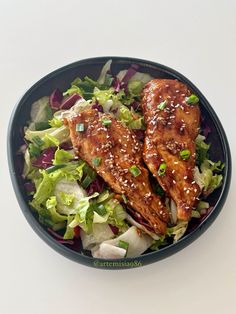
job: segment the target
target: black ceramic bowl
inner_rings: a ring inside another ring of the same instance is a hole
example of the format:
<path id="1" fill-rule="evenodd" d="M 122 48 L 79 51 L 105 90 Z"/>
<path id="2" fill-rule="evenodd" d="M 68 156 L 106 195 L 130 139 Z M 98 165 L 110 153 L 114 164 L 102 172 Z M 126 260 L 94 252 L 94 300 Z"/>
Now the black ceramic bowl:
<path id="1" fill-rule="evenodd" d="M 129 268 L 142 266 L 162 259 L 182 249 L 189 244 L 204 232 L 216 218 L 223 206 L 227 196 L 229 188 L 231 175 L 231 161 L 229 145 L 223 128 L 215 112 L 201 92 L 186 78 L 181 74 L 174 70 L 160 64 L 144 60 L 122 57 L 101 57 L 82 60 L 63 67 L 49 74 L 40 80 L 27 91 L 15 107 L 9 123 L 8 138 L 8 158 L 10 173 L 13 185 L 20 207 L 28 222 L 39 236 L 56 251 L 69 258 L 84 265 L 100 268 L 113 269 Z M 97 78 L 103 65 L 109 59 L 113 59 L 112 70 L 116 74 L 122 69 L 126 69 L 132 64 L 139 64 L 139 72 L 146 72 L 157 78 L 164 78 L 177 79 L 188 85 L 194 93 L 198 95 L 200 99 L 201 114 L 211 131 L 208 139 L 211 144 L 211 149 L 210 153 L 213 160 L 220 160 L 225 163 L 224 174 L 224 180 L 222 186 L 211 195 L 209 199 L 210 204 L 213 206 L 213 210 L 198 225 L 191 225 L 185 236 L 176 243 L 154 252 L 147 253 L 136 258 L 127 258 L 119 260 L 99 260 L 86 255 L 81 251 L 76 251 L 77 248 L 66 246 L 57 242 L 39 222 L 32 212 L 28 204 L 28 198 L 24 189 L 24 183 L 21 175 L 23 162 L 16 153 L 22 143 L 23 135 L 23 128 L 29 119 L 31 106 L 33 102 L 46 95 L 50 95 L 55 88 L 66 90 L 69 86 L 71 81 L 78 76 L 82 77 L 87 75 L 95 79 Z"/>

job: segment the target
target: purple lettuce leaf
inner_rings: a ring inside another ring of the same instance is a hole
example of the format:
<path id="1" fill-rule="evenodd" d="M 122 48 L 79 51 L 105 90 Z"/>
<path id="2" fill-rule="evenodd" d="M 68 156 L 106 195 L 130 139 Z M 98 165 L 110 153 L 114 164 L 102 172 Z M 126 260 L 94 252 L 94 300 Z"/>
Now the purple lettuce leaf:
<path id="1" fill-rule="evenodd" d="M 86 192 L 87 192 L 89 196 L 95 193 L 96 192 L 100 193 L 104 190 L 105 184 L 105 182 L 101 177 L 97 176 L 96 177 L 92 183 L 87 187 Z"/>
<path id="2" fill-rule="evenodd" d="M 55 147 L 49 147 L 42 151 L 41 155 L 36 158 L 32 163 L 33 166 L 38 168 L 42 168 L 45 169 L 51 166 L 52 166 L 52 160 L 53 160 L 56 149 Z"/>
<path id="3" fill-rule="evenodd" d="M 35 184 L 31 181 L 27 181 L 29 182 L 24 183 L 25 191 L 26 189 L 27 194 L 31 194 L 31 193 L 36 191 Z"/>
<path id="4" fill-rule="evenodd" d="M 96 103 L 92 105 L 92 109 L 96 109 L 100 112 L 103 113 L 103 109 L 102 105 L 100 105 L 97 101 Z"/>
<path id="5" fill-rule="evenodd" d="M 62 92 L 58 89 L 55 89 L 52 93 L 49 98 L 49 102 L 52 109 L 57 110 L 61 109 L 60 108 L 63 97 L 63 96 Z"/>
<path id="6" fill-rule="evenodd" d="M 82 98 L 78 93 L 74 93 L 76 94 L 73 94 L 68 97 L 67 97 L 61 102 L 60 109 L 70 109 L 76 102 L 78 100 Z"/>
<path id="7" fill-rule="evenodd" d="M 118 93 L 119 92 L 121 88 L 121 84 L 120 80 L 116 77 L 114 77 L 112 84 L 113 89 L 114 87 L 114 91 Z"/>

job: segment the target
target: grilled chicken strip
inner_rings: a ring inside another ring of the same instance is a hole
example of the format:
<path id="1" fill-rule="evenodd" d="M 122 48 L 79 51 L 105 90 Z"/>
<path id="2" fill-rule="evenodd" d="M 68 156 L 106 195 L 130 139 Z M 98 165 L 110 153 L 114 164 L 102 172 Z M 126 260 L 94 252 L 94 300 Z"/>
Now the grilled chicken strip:
<path id="1" fill-rule="evenodd" d="M 196 154 L 195 149 L 195 140 L 199 131 L 200 113 L 198 104 L 188 104 L 190 98 L 186 98 L 192 94 L 186 85 L 176 80 L 162 79 L 155 79 L 148 82 L 143 90 L 142 99 L 142 106 L 146 127 L 145 139 L 143 156 L 146 164 L 163 188 L 175 202 L 177 207 L 177 217 L 181 220 L 190 220 L 192 209 L 196 204 L 197 199 L 200 193 L 200 188 L 194 180 L 194 176 L 195 158 Z"/>
<path id="2" fill-rule="evenodd" d="M 147 169 L 143 167 L 142 158 L 142 147 L 139 141 L 137 141 L 135 134 L 119 121 L 111 115 L 98 113 L 98 110 L 89 108 L 81 112 L 76 116 L 67 119 L 70 131 L 70 135 L 73 145 L 76 154 L 88 163 L 110 186 L 116 193 L 127 195 L 128 204 L 146 220 L 151 228 L 155 232 L 159 234 L 164 234 L 166 230 L 166 223 L 169 219 L 169 213 L 158 196 L 153 193 L 149 182 Z M 83 131 L 76 131 L 81 124 Z M 138 171 L 141 174 L 134 173 Z"/>

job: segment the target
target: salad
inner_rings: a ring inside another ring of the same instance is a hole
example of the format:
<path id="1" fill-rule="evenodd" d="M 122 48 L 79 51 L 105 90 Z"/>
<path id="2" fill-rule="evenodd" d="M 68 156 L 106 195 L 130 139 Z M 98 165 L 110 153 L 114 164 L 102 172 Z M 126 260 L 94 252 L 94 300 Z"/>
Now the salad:
<path id="1" fill-rule="evenodd" d="M 53 91 L 51 95 L 43 97 L 32 104 L 30 120 L 24 129 L 24 138 L 25 144 L 21 146 L 19 152 L 24 155 L 24 167 L 22 175 L 25 180 L 25 189 L 29 197 L 29 205 L 39 221 L 47 230 L 55 240 L 78 251 L 90 256 L 107 259 L 112 259 L 128 257 L 136 257 L 146 252 L 157 250 L 176 242 L 188 232 L 190 223 L 194 221 L 200 223 L 208 214 L 212 208 L 211 204 L 207 202 L 207 197 L 216 189 L 221 186 L 223 178 L 222 173 L 224 165 L 221 161 L 212 161 L 209 156 L 210 143 L 206 142 L 209 131 L 208 127 L 201 129 L 195 140 L 196 153 L 194 173 L 194 179 L 200 190 L 198 201 L 191 209 L 191 217 L 187 220 L 178 219 L 176 204 L 171 195 L 153 176 L 149 168 L 150 184 L 153 192 L 163 203 L 167 209 L 170 217 L 167 223 L 165 233 L 159 233 L 148 226 L 145 220 L 132 207 L 125 193 L 119 194 L 110 185 L 96 170 L 101 160 L 93 158 L 91 164 L 79 156 L 72 142 L 71 133 L 67 121 L 69 117 L 77 114 L 87 108 L 91 108 L 102 114 L 113 117 L 132 132 L 142 147 L 145 140 L 146 124 L 141 104 L 143 89 L 147 83 L 154 79 L 149 74 L 140 72 L 137 65 L 132 65 L 128 70 L 123 70 L 116 74 L 112 73 L 112 62 L 110 59 L 103 67 L 97 79 L 85 76 L 75 78 L 68 89 L 64 91 L 57 89 Z M 84 123 L 76 123 L 76 132 L 84 132 Z M 134 166 L 130 171 L 134 177 L 138 176 L 139 169 Z M 104 127 L 109 127 L 112 119 L 107 118 L 102 121 Z M 163 163 L 158 175 L 163 176 L 166 167 Z M 165 106 L 165 100 L 159 104 L 159 110 L 163 110 Z M 189 152 L 185 149 L 185 155 L 184 159 Z"/>

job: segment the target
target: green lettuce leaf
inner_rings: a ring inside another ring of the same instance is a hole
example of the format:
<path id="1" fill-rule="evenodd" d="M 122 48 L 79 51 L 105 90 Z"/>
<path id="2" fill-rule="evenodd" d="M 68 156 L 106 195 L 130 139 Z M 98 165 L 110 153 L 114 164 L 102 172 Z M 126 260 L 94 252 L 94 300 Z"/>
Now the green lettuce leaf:
<path id="1" fill-rule="evenodd" d="M 74 158 L 74 155 L 69 152 L 65 150 L 61 149 L 58 148 L 55 153 L 53 163 L 53 165 L 64 164 L 68 163 L 70 160 Z"/>
<path id="2" fill-rule="evenodd" d="M 46 202 L 46 207 L 50 214 L 51 220 L 56 223 L 59 222 L 65 221 L 67 220 L 67 216 L 59 214 L 57 211 L 56 206 L 57 208 L 57 201 L 55 196 L 51 196 Z"/>
<path id="3" fill-rule="evenodd" d="M 210 144 L 207 144 L 205 141 L 205 136 L 199 134 L 196 139 L 196 160 L 198 165 L 201 165 L 205 160 L 209 158 L 209 153 L 208 153 L 210 146 Z"/>
<path id="4" fill-rule="evenodd" d="M 59 140 L 55 137 L 49 134 L 45 134 L 42 140 L 43 141 L 43 145 L 41 146 L 42 150 L 47 148 L 50 147 L 56 147 L 60 144 Z"/>
<path id="5" fill-rule="evenodd" d="M 37 101 L 32 104 L 30 116 L 31 116 L 31 122 L 29 126 L 29 129 L 32 130 L 40 130 L 45 129 L 49 127 L 48 120 L 51 119 L 52 115 L 52 111 L 49 104 L 49 97 L 42 97 Z"/>
<path id="6" fill-rule="evenodd" d="M 168 243 L 166 235 L 162 235 L 158 240 L 153 240 L 153 242 L 151 246 L 150 245 L 150 249 L 156 251 L 154 250 L 159 250 L 161 246 L 167 245 Z"/>
<path id="7" fill-rule="evenodd" d="M 144 86 L 144 83 L 142 81 L 136 80 L 130 80 L 128 84 L 128 90 L 131 96 L 134 97 L 140 97 L 141 92 Z"/>
<path id="8" fill-rule="evenodd" d="M 36 183 L 36 192 L 34 195 L 34 200 L 39 204 L 41 204 L 49 198 L 54 190 L 56 185 L 59 181 L 63 179 L 69 182 L 71 182 L 69 181 L 76 182 L 77 185 L 77 181 L 80 180 L 83 174 L 82 172 L 83 164 L 81 165 L 80 166 L 78 162 L 70 162 L 66 167 L 58 169 L 53 172 L 48 174 L 46 170 L 40 170 L 33 173 L 29 178 Z M 35 177 L 37 174 L 37 180 Z M 36 179 L 36 182 L 33 180 Z"/>
<path id="9" fill-rule="evenodd" d="M 109 200 L 103 204 L 108 214 L 109 214 L 107 220 L 108 223 L 116 226 L 117 227 L 122 229 L 122 228 L 126 229 L 127 225 L 127 224 L 125 221 L 126 217 L 126 213 L 124 209 L 121 204 L 114 198 Z"/>
<path id="10" fill-rule="evenodd" d="M 53 128 L 58 128 L 62 126 L 63 126 L 63 121 L 59 119 L 56 118 L 56 117 L 52 117 L 54 118 L 48 121 L 49 125 Z"/>
<path id="11" fill-rule="evenodd" d="M 89 100 L 92 99 L 93 95 L 94 88 L 96 87 L 101 88 L 101 85 L 97 82 L 86 76 L 83 80 L 78 77 L 71 83 L 71 87 L 65 92 L 64 91 L 63 95 L 71 95 L 75 93 L 77 93 L 81 95 L 85 100 Z"/>
<path id="12" fill-rule="evenodd" d="M 136 81 L 140 81 L 144 84 L 145 84 L 149 81 L 153 79 L 153 77 L 146 73 L 138 72 L 137 72 L 130 78 L 129 82 Z M 127 72 L 127 70 L 122 70 L 118 73 L 117 77 L 121 82 L 122 80 L 125 76 Z"/>
<path id="13" fill-rule="evenodd" d="M 72 205 L 75 198 L 75 195 L 73 194 L 61 192 L 60 194 L 60 198 L 63 205 L 70 206 Z"/>
<path id="14" fill-rule="evenodd" d="M 26 130 L 25 135 L 25 139 L 31 142 L 33 142 L 33 138 L 38 137 L 43 141 L 46 135 L 50 137 L 50 136 L 57 140 L 59 144 L 68 141 L 69 137 L 69 128 L 66 126 L 64 125 L 58 128 L 50 128 L 45 130 L 37 131 L 33 131 L 29 129 Z"/>
<path id="15" fill-rule="evenodd" d="M 208 202 L 203 201 L 199 201 L 197 205 L 197 210 L 200 211 L 203 209 L 208 209 L 210 206 Z"/>
<path id="16" fill-rule="evenodd" d="M 92 227 L 93 219 L 93 210 L 91 210 L 90 205 L 90 199 L 97 197 L 100 194 L 98 193 L 97 192 L 92 195 L 91 196 L 82 198 L 79 202 L 76 209 L 76 213 L 74 218 L 72 222 L 71 222 L 69 226 L 72 228 L 73 228 L 79 225 L 85 232 L 90 232 Z"/>
<path id="17" fill-rule="evenodd" d="M 192 210 L 191 215 L 192 218 L 200 218 L 201 216 L 200 212 L 196 210 Z"/>
<path id="18" fill-rule="evenodd" d="M 101 85 L 105 83 L 106 76 L 109 71 L 110 71 L 112 60 L 108 60 L 105 64 L 102 69 L 99 77 L 97 81 L 99 85 L 100 84 Z"/>
<path id="19" fill-rule="evenodd" d="M 34 204 L 41 204 L 47 200 L 50 197 L 53 190 L 54 189 L 55 181 L 45 170 L 40 171 L 41 175 L 42 173 L 42 178 L 39 184 L 38 185 L 36 192 L 33 197 L 34 201 Z"/>
<path id="20" fill-rule="evenodd" d="M 187 229 L 188 225 L 188 222 L 186 221 L 180 221 L 176 226 L 169 228 L 167 228 L 167 234 L 168 236 L 172 236 L 173 237 L 173 241 L 174 243 L 178 241 L 185 233 Z"/>
<path id="21" fill-rule="evenodd" d="M 99 195 L 97 201 L 97 203 L 101 203 L 105 201 L 107 201 L 113 197 L 114 195 L 114 194 L 109 192 L 109 190 L 105 190 L 100 194 Z"/>
<path id="22" fill-rule="evenodd" d="M 216 189 L 221 186 L 223 178 L 222 174 L 217 174 L 223 171 L 224 165 L 221 161 L 215 162 L 209 160 L 209 152 L 210 144 L 205 143 L 205 136 L 201 135 L 198 135 L 196 139 L 196 153 L 197 157 L 196 158 L 198 167 L 195 167 L 195 180 L 203 191 L 203 194 L 206 196 L 213 192 Z"/>
<path id="23" fill-rule="evenodd" d="M 74 228 L 72 228 L 71 229 L 70 224 L 74 218 L 73 216 L 68 216 L 66 230 L 63 237 L 65 241 L 66 240 L 73 239 L 74 237 Z"/>
<path id="24" fill-rule="evenodd" d="M 203 191 L 203 194 L 206 196 L 212 193 L 213 191 L 221 186 L 223 179 L 223 178 L 222 174 L 217 174 L 214 172 L 218 172 L 223 170 L 224 166 L 225 165 L 220 162 L 213 162 L 207 159 L 201 164 L 199 171 L 199 167 L 195 167 L 195 172 L 194 176 L 195 180 L 200 187 Z"/>
<path id="25" fill-rule="evenodd" d="M 24 178 L 26 178 L 32 169 L 32 165 L 30 156 L 29 149 L 26 149 L 24 155 L 24 163 L 23 174 L 22 174 Z"/>
<path id="26" fill-rule="evenodd" d="M 128 127 L 131 129 L 145 129 L 144 124 L 144 119 L 145 118 L 141 117 L 137 119 L 132 121 L 128 124 Z"/>
<path id="27" fill-rule="evenodd" d="M 72 84 L 70 88 L 65 92 L 64 91 L 63 96 L 69 95 L 69 96 L 73 94 L 78 94 L 82 95 L 82 93 L 81 89 L 77 86 L 73 84 Z"/>
<path id="28" fill-rule="evenodd" d="M 120 107 L 118 111 L 117 118 L 122 122 L 132 129 L 145 129 L 143 119 L 144 121 L 143 117 L 142 117 L 136 113 L 132 112 L 130 109 L 123 105 Z"/>
<path id="29" fill-rule="evenodd" d="M 84 164 L 80 164 L 78 161 L 74 161 L 68 163 L 63 167 L 56 170 L 51 173 L 50 172 L 50 177 L 53 179 L 57 180 L 58 179 L 64 178 L 69 181 L 80 181 L 83 175 L 83 170 Z"/>
<path id="30" fill-rule="evenodd" d="M 70 181 L 64 178 L 61 178 L 56 184 L 53 193 L 56 197 L 58 206 L 57 207 L 59 213 L 67 215 L 77 214 L 76 213 L 77 208 L 80 204 L 80 200 L 87 196 L 86 191 L 81 188 L 76 180 L 70 180 Z"/>
<path id="31" fill-rule="evenodd" d="M 27 179 L 31 180 L 35 185 L 36 189 L 37 189 L 42 180 L 42 174 L 41 174 L 39 169 L 37 168 L 32 168 L 32 169 L 27 175 Z"/>
<path id="32" fill-rule="evenodd" d="M 103 106 L 106 105 L 109 100 L 111 100 L 111 107 L 113 104 L 113 97 L 115 96 L 114 94 L 114 90 L 115 89 L 111 88 L 107 90 L 100 90 L 99 88 L 95 87 L 94 90 L 94 96 L 97 101 Z M 109 111 L 110 107 L 108 110 L 105 111 Z"/>
<path id="33" fill-rule="evenodd" d="M 207 160 L 208 164 L 209 164 L 209 168 L 210 168 L 212 172 L 222 172 L 223 168 L 224 170 L 225 164 L 220 161 L 216 162 L 210 161 L 212 160 Z"/>

